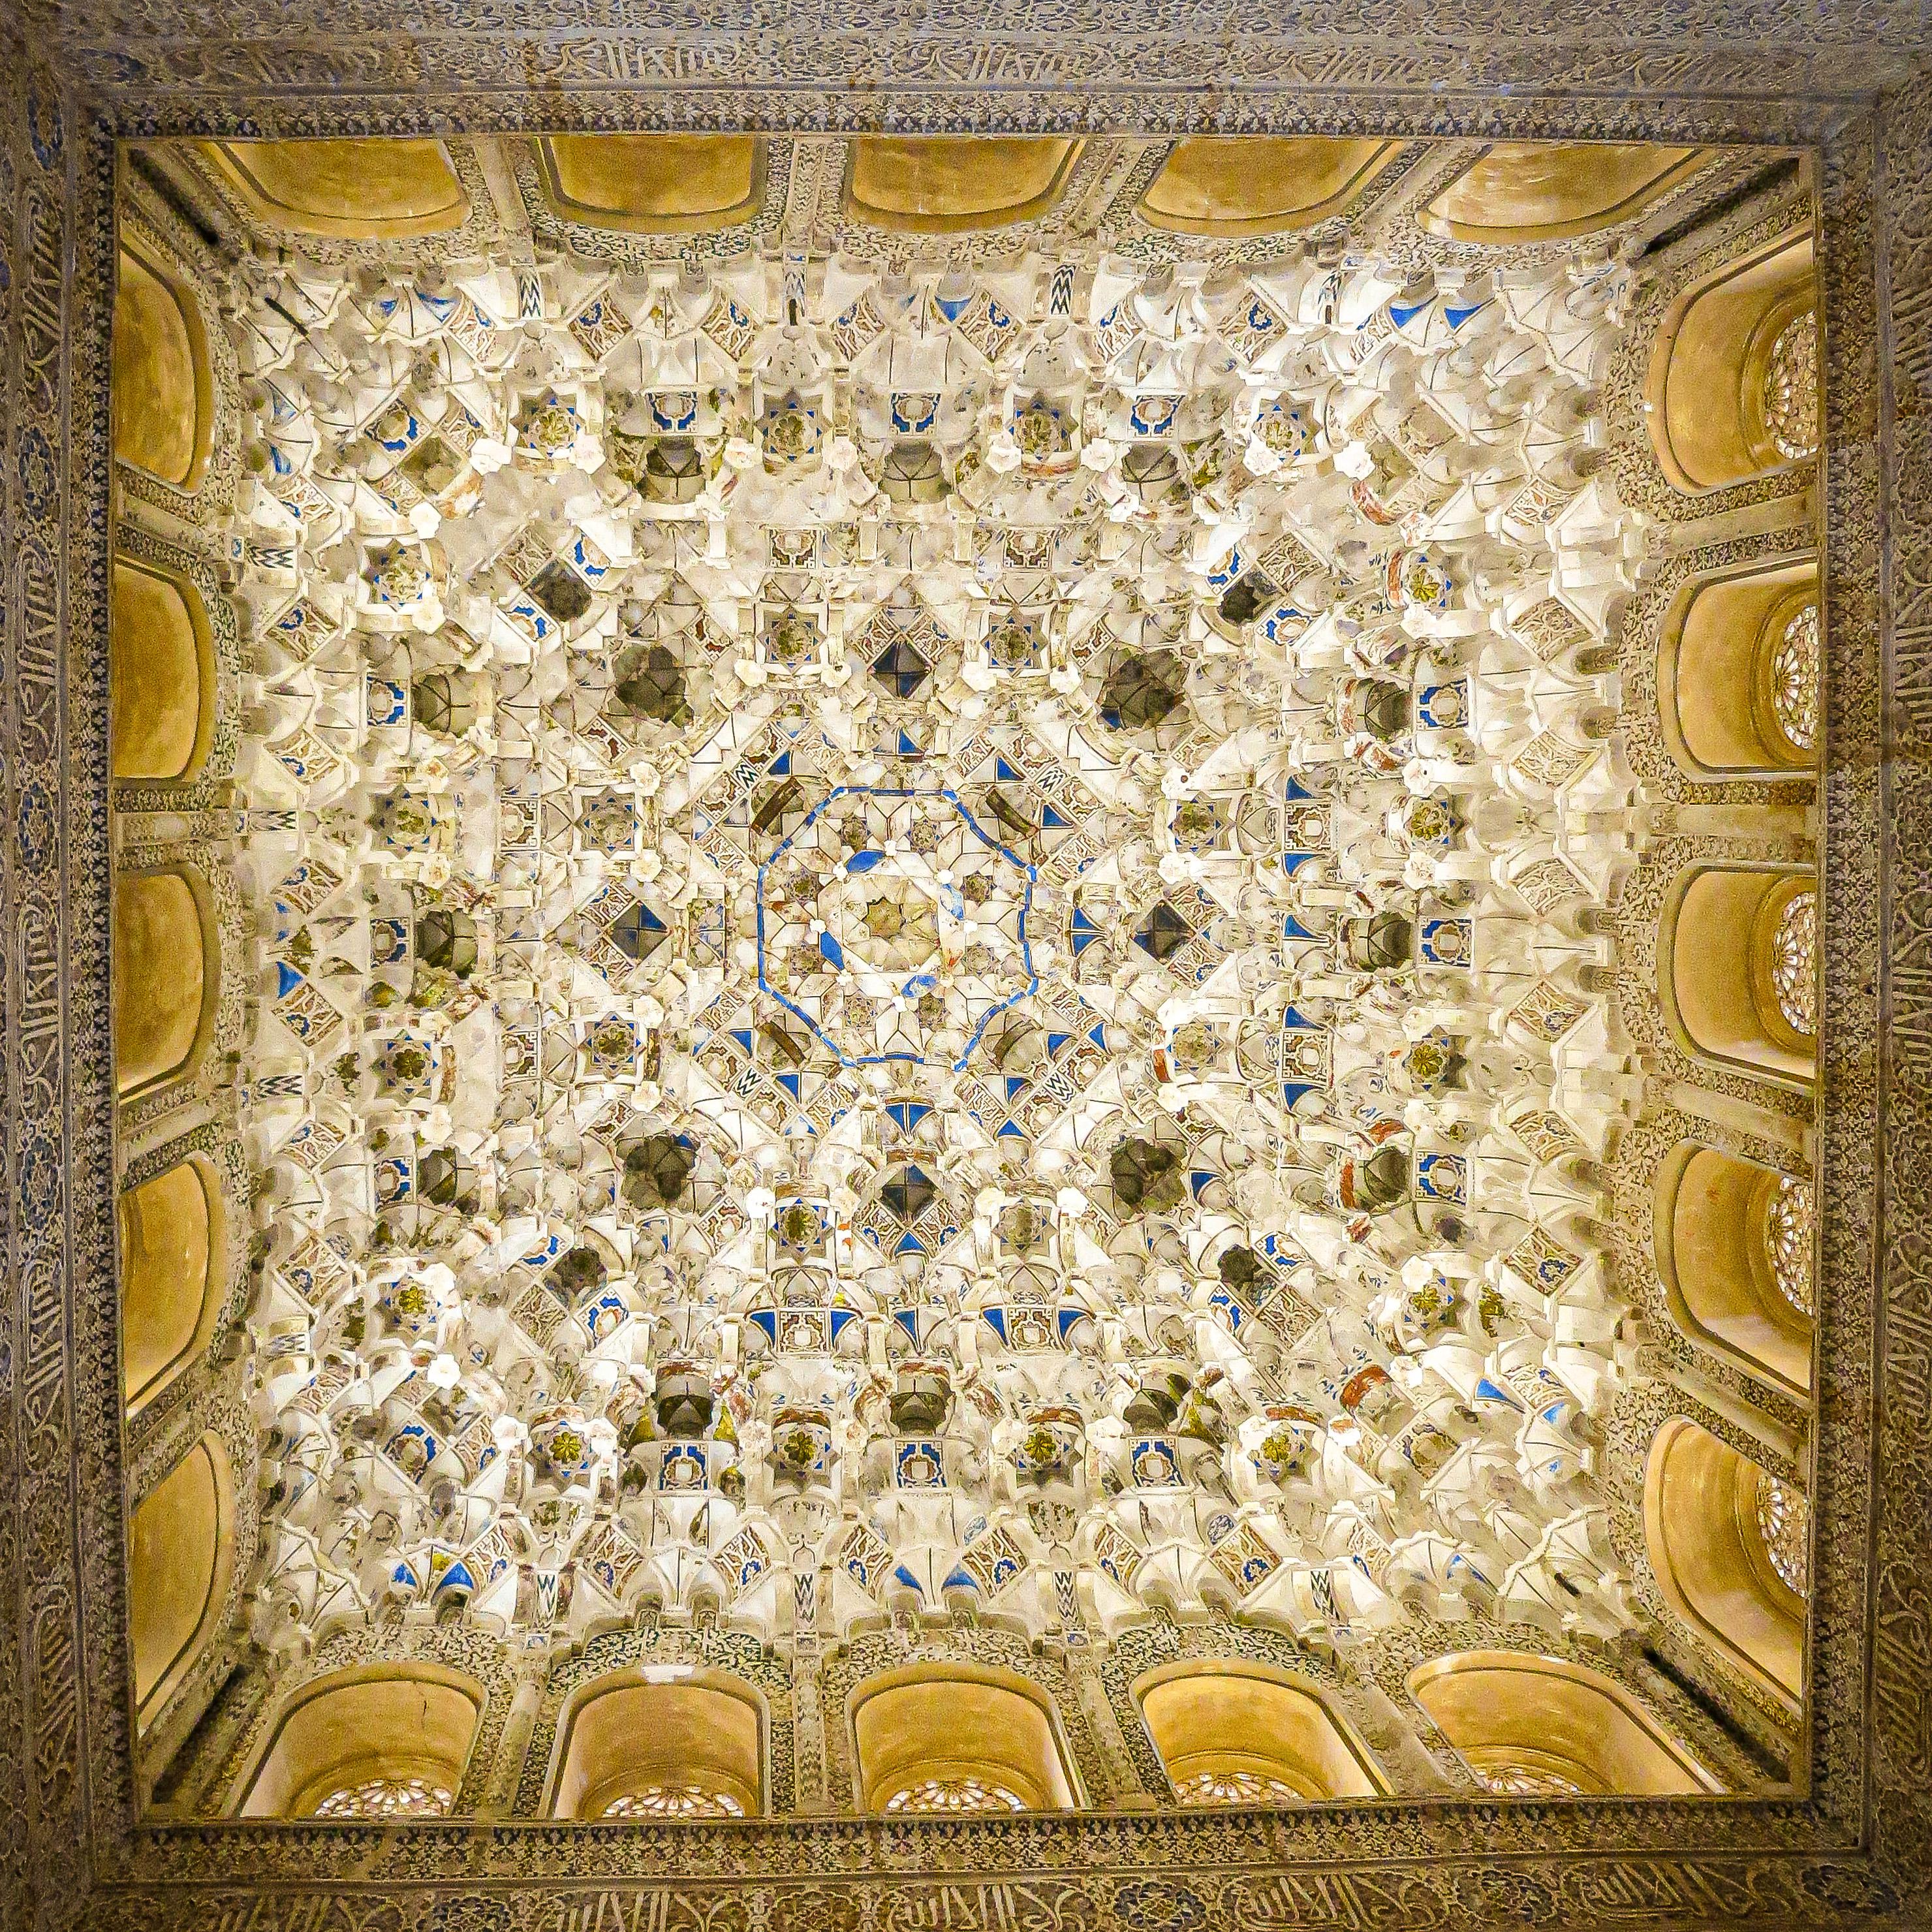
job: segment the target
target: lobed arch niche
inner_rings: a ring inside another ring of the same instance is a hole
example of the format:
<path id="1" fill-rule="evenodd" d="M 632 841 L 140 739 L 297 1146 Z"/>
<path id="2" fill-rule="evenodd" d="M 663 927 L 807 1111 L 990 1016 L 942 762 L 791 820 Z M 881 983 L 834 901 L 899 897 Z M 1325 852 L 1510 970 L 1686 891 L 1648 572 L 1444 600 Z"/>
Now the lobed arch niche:
<path id="1" fill-rule="evenodd" d="M 1660 919 L 1658 950 L 1659 994 L 1666 1021 L 1684 1049 L 1727 1068 L 1796 1086 L 1808 1086 L 1815 1074 L 1818 1004 L 1817 888 L 1815 875 L 1786 866 L 1692 864 L 1671 885 Z"/>
<path id="2" fill-rule="evenodd" d="M 129 1636 L 138 1726 L 144 1730 L 179 1685 L 214 1635 L 232 1580 L 236 1510 L 232 1471 L 228 1454 L 216 1436 L 207 1433 L 197 1441 L 133 1510 L 128 1527 Z"/>
<path id="3" fill-rule="evenodd" d="M 1798 1709 L 1802 1694 L 1808 1514 L 1802 1495 L 1686 1417 L 1667 1421 L 1654 1437 L 1646 1473 L 1644 1510 L 1647 1552 L 1660 1588 L 1670 1608 L 1717 1652 L 1791 1712 Z"/>
<path id="4" fill-rule="evenodd" d="M 218 1178 L 206 1156 L 195 1154 L 127 1190 L 119 1198 L 121 1323 L 124 1399 L 130 1413 L 137 1412 L 168 1386 L 206 1349 L 219 1316 L 226 1270 L 226 1216 Z"/>
<path id="5" fill-rule="evenodd" d="M 1654 1259 L 1671 1318 L 1688 1338 L 1776 1384 L 1795 1400 L 1808 1399 L 1814 1335 L 1815 1195 L 1810 1181 L 1687 1139 L 1672 1149 L 1660 1166 L 1655 1185 L 1653 1237 Z"/>
<path id="6" fill-rule="evenodd" d="M 1496 246 L 1558 240 L 1582 236 L 1634 218 L 1712 159 L 1708 149 L 1636 142 L 1498 142 L 1486 146 L 1417 212 L 1418 226 L 1441 238 Z"/>
<path id="7" fill-rule="evenodd" d="M 1291 1672 L 1238 1658 L 1174 1663 L 1146 1672 L 1132 1687 L 1144 1724 L 1179 1800 L 1183 1804 L 1246 1804 L 1381 1798 L 1392 1789 L 1370 1752 L 1320 1690 Z"/>
<path id="8" fill-rule="evenodd" d="M 768 1810 L 769 1719 L 764 1699 L 752 1685 L 729 1674 L 682 1666 L 646 1666 L 619 1670 L 595 1679 L 573 1694 L 560 1716 L 548 1787 L 549 1816 L 565 1820 L 693 1818 L 758 1816 Z"/>
<path id="9" fill-rule="evenodd" d="M 1568 1661 L 1503 1650 L 1454 1654 L 1420 1666 L 1408 1678 L 1409 1693 L 1478 1778 L 1493 1792 L 1515 1796 L 1696 1795 L 1721 1791 L 1723 1786 L 1622 1687 L 1597 1671 Z"/>
<path id="10" fill-rule="evenodd" d="M 464 1673 L 433 1663 L 413 1662 L 353 1666 L 316 1678 L 296 1692 L 283 1708 L 238 1784 L 230 1813 L 238 1816 L 345 1818 L 446 1815 L 460 1789 L 485 1701 L 483 1686 Z"/>
<path id="11" fill-rule="evenodd" d="M 206 336 L 196 301 L 184 283 L 141 240 L 124 228 L 118 259 L 110 348 L 111 430 L 116 458 L 177 489 L 191 493 L 200 486 L 212 454 L 215 410 L 214 379 Z"/>
<path id="12" fill-rule="evenodd" d="M 202 1058 L 212 1039 L 219 988 L 219 953 L 211 891 L 206 878 L 194 866 L 182 866 L 124 874 L 116 881 L 113 917 L 113 1020 L 118 1095 L 124 1100 L 141 1096 L 190 1072 Z"/>
<path id="13" fill-rule="evenodd" d="M 1780 779 L 1816 772 L 1820 716 L 1820 616 L 1816 560 L 1801 557 L 1754 563 L 1693 578 L 1674 598 L 1659 634 L 1658 708 L 1666 742 L 1679 767 L 1695 780 Z"/>
<path id="14" fill-rule="evenodd" d="M 1773 239 L 1695 282 L 1667 310 L 1653 350 L 1645 385 L 1646 423 L 1660 465 L 1672 487 L 1692 495 L 1733 486 L 1811 459 L 1817 448 L 1819 386 L 1813 236 L 1809 229 Z"/>
<path id="15" fill-rule="evenodd" d="M 215 721 L 214 644 L 206 606 L 196 585 L 182 574 L 126 556 L 116 556 L 112 566 L 110 633 L 110 735 L 113 776 L 117 778 L 182 782 L 196 776 L 208 758 Z"/>
<path id="16" fill-rule="evenodd" d="M 1017 1673 L 994 1667 L 950 1664 L 912 1666 L 880 1673 L 855 1688 L 848 1702 L 856 1764 L 856 1795 L 861 1810 L 916 1815 L 1073 1809 L 1084 1804 L 1052 1700 L 1040 1688 Z"/>

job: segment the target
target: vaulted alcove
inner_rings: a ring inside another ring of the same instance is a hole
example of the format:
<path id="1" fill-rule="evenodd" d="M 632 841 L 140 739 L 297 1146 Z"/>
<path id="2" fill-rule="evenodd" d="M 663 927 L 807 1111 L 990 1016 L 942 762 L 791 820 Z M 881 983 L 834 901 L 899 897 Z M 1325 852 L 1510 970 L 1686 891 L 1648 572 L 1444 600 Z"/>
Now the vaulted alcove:
<path id="1" fill-rule="evenodd" d="M 1139 1678 L 1133 1687 L 1145 1726 L 1180 1802 L 1186 1804 L 1279 1803 L 1377 1797 L 1388 1792 L 1388 1780 L 1366 1746 L 1322 1691 L 1283 1671 L 1238 1658 L 1166 1665 Z"/>
<path id="2" fill-rule="evenodd" d="M 131 1410 L 152 1400 L 188 1365 L 208 1340 L 219 1311 L 225 1270 L 225 1215 L 214 1168 L 205 1156 L 197 1155 L 176 1162 L 130 1188 L 119 1202 L 122 1348 L 126 1400 Z"/>
<path id="3" fill-rule="evenodd" d="M 868 1678 L 852 1694 L 849 1714 L 857 1752 L 858 1797 L 865 1810 L 909 1814 L 1064 1810 L 1079 1802 L 1060 1742 L 1059 1721 L 1051 1700 L 1031 1682 L 1007 1670 L 931 1663 L 908 1666 Z"/>
<path id="4" fill-rule="evenodd" d="M 1680 295 L 1664 320 L 1652 355 L 1645 388 L 1646 424 L 1664 473 L 1678 489 L 1694 494 L 1742 483 L 1810 460 L 1817 447 L 1817 340 L 1812 238 L 1808 230 L 1780 238 L 1724 264 Z"/>
<path id="5" fill-rule="evenodd" d="M 1802 1495 L 1688 1418 L 1677 1418 L 1659 1430 L 1649 1455 L 1644 1492 L 1646 1539 L 1652 1565 L 1666 1602 L 1701 1637 L 1793 1712 L 1798 1708 L 1802 1685 L 1808 1514 Z"/>
<path id="6" fill-rule="evenodd" d="M 1442 1658 L 1419 1668 L 1410 1678 L 1411 1694 L 1478 1778 L 1492 1790 L 1504 1796 L 1685 1795 L 1718 1790 L 1718 1784 L 1627 1690 L 1602 1673 L 1573 1663 L 1512 1652 L 1474 1652 Z"/>

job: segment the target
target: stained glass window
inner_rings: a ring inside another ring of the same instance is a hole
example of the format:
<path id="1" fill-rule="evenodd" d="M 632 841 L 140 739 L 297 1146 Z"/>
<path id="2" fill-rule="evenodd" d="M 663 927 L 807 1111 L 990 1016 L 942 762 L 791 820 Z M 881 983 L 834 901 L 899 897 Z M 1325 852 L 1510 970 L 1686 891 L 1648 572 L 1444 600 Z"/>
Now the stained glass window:
<path id="1" fill-rule="evenodd" d="M 1774 342 L 1764 380 L 1762 406 L 1766 424 L 1777 448 L 1787 460 L 1802 460 L 1815 454 L 1818 441 L 1818 332 L 1815 311 L 1808 308 L 1786 324 Z"/>
<path id="2" fill-rule="evenodd" d="M 732 1794 L 696 1784 L 651 1785 L 619 1797 L 606 1807 L 602 1814 L 605 1819 L 695 1819 L 744 1816 L 743 1804 Z"/>
<path id="3" fill-rule="evenodd" d="M 1175 1794 L 1178 1802 L 1186 1806 L 1280 1805 L 1303 1802 L 1300 1794 L 1282 1780 L 1249 1771 L 1234 1770 L 1222 1772 L 1204 1772 L 1175 1785 Z"/>
<path id="4" fill-rule="evenodd" d="M 321 1819 L 350 1819 L 440 1816 L 447 1814 L 453 1798 L 450 1789 L 422 1777 L 373 1778 L 331 1793 L 316 1806 L 313 1815 Z"/>
<path id="5" fill-rule="evenodd" d="M 1820 676 L 1820 613 L 1816 602 L 1804 604 L 1789 620 L 1772 654 L 1770 670 L 1772 702 L 1781 729 L 1793 745 L 1808 752 L 1815 748 L 1819 720 Z"/>
<path id="6" fill-rule="evenodd" d="M 1756 1510 L 1758 1528 L 1773 1568 L 1786 1586 L 1800 1597 L 1808 1594 L 1808 1542 L 1810 1519 L 1808 1498 L 1796 1487 L 1768 1474 L 1760 1474 L 1757 1483 Z"/>
<path id="7" fill-rule="evenodd" d="M 1782 1178 L 1767 1202 L 1766 1240 L 1772 1275 L 1780 1292 L 1792 1306 L 1809 1319 L 1814 1314 L 1814 1239 L 1816 1198 L 1810 1183 L 1788 1175 Z"/>
<path id="8" fill-rule="evenodd" d="M 899 1790 L 888 1798 L 884 1808 L 888 1812 L 922 1815 L 1022 1810 L 1024 1808 L 1021 1798 L 1004 1785 L 969 1776 L 928 1778 Z"/>
<path id="9" fill-rule="evenodd" d="M 1816 896 L 1808 889 L 1794 896 L 1782 910 L 1772 939 L 1772 980 L 1779 1010 L 1788 1026 L 1801 1035 L 1815 1037 L 1817 1022 L 1816 952 Z"/>

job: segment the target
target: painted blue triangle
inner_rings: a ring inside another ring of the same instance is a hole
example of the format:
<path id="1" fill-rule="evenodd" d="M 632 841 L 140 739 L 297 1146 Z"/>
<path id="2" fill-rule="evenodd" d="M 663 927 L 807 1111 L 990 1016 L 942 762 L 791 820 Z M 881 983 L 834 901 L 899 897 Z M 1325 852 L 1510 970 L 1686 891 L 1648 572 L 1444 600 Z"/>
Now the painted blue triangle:
<path id="1" fill-rule="evenodd" d="M 1068 828 L 1074 823 L 1050 803 L 1043 803 L 1041 824 L 1045 829 Z"/>
<path id="2" fill-rule="evenodd" d="M 800 1076 L 795 1072 L 779 1074 L 777 1077 L 779 1084 L 795 1099 L 800 1097 Z"/>
<path id="3" fill-rule="evenodd" d="M 1050 1057 L 1056 1054 L 1072 1036 L 1068 1034 L 1049 1032 L 1048 1037 L 1048 1050 Z"/>
<path id="4" fill-rule="evenodd" d="M 1002 757 L 996 757 L 995 770 L 995 778 L 998 780 L 1019 782 L 1024 776 Z"/>
<path id="5" fill-rule="evenodd" d="M 787 750 L 772 760 L 767 768 L 769 773 L 772 776 L 790 776 L 791 769 L 791 753 Z"/>

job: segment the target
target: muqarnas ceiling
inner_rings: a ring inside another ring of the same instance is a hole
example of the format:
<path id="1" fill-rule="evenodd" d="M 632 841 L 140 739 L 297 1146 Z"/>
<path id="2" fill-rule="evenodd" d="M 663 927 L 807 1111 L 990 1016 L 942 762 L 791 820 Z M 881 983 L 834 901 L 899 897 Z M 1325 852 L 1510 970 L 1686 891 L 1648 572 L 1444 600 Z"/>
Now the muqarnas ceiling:
<path id="1" fill-rule="evenodd" d="M 1596 385 L 1616 332 L 1624 270 L 1398 278 L 1371 261 L 1258 272 L 1142 268 L 1096 254 L 914 275 L 796 260 L 617 277 L 481 260 L 406 274 L 282 271 L 236 322 L 252 408 L 242 598 L 255 638 L 243 770 L 257 988 L 243 1066 L 260 1278 L 251 1322 L 271 1518 L 256 1635 L 298 1651 L 341 1622 L 454 1616 L 526 1641 L 634 1616 L 717 1617 L 770 1640 L 962 1610 L 1070 1640 L 1208 1606 L 1346 1648 L 1424 1615 L 1612 1635 L 1630 1620 L 1594 1474 L 1595 1412 L 1628 1364 L 1604 1250 L 1604 1169 L 1634 1084 L 1613 1009 L 1606 904 L 1632 855 L 1606 611 L 1632 581 L 1642 536 L 1599 473 Z"/>

